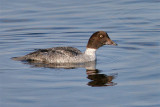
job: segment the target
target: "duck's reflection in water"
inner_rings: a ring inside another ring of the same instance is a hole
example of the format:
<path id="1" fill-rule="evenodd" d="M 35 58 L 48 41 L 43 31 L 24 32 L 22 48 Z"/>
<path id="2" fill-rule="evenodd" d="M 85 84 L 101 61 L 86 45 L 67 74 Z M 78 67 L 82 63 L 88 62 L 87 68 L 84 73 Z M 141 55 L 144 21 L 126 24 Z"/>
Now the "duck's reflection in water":
<path id="1" fill-rule="evenodd" d="M 107 86 L 113 86 L 118 84 L 111 81 L 116 78 L 118 74 L 113 74 L 109 75 L 103 74 L 98 74 L 101 72 L 97 69 L 95 70 L 87 70 L 86 72 L 88 76 L 86 77 L 92 81 L 88 82 L 88 86 L 96 87 Z"/>
<path id="2" fill-rule="evenodd" d="M 86 70 L 87 78 L 90 80 L 92 80 L 86 85 L 94 87 L 109 86 L 113 86 L 118 84 L 116 82 L 115 84 L 112 80 L 116 78 L 118 74 L 112 74 L 110 75 L 102 74 L 99 73 L 103 71 L 101 70 L 96 69 L 96 63 L 95 61 L 91 62 L 83 63 L 76 64 L 78 63 L 67 63 L 63 64 L 47 63 L 42 63 L 35 61 L 28 61 L 23 63 L 28 64 L 29 64 L 33 67 L 38 67 L 53 68 L 61 68 L 68 69 L 81 68 L 85 68 Z"/>

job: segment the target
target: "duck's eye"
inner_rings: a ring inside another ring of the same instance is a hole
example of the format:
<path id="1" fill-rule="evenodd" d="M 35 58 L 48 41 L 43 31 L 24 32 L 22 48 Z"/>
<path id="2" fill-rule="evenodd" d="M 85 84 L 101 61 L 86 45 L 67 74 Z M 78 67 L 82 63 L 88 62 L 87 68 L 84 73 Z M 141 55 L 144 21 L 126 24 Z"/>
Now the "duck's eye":
<path id="1" fill-rule="evenodd" d="M 100 35 L 100 38 L 103 38 L 103 35 Z"/>

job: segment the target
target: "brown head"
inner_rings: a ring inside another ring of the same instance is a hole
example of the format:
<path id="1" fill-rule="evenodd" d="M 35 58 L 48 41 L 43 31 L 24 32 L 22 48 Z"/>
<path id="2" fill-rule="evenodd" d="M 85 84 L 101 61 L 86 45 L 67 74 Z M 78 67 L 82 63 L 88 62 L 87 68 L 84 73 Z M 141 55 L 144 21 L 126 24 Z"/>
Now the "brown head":
<path id="1" fill-rule="evenodd" d="M 88 48 L 98 49 L 100 47 L 104 45 L 118 45 L 116 43 L 111 40 L 106 32 L 102 31 L 98 31 L 94 33 L 93 33 L 88 42 L 87 47 Z"/>

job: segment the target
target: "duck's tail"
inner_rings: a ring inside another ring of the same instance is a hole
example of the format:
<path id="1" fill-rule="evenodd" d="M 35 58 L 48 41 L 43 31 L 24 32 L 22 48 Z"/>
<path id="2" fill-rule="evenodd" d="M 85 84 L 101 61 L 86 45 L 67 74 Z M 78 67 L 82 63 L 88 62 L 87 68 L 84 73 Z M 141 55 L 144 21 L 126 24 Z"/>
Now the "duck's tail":
<path id="1" fill-rule="evenodd" d="M 13 57 L 10 59 L 18 61 L 22 61 L 26 60 L 26 57 L 25 56 L 22 56 L 18 57 Z"/>

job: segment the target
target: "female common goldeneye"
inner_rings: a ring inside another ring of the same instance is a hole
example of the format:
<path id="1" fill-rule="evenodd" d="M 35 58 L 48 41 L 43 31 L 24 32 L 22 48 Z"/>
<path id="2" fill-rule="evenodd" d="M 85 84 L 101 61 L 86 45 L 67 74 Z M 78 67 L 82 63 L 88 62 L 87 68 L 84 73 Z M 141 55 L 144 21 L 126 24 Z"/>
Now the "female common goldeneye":
<path id="1" fill-rule="evenodd" d="M 118 45 L 112 41 L 109 37 L 107 33 L 103 31 L 98 31 L 94 33 L 93 33 L 88 42 L 87 47 L 85 52 L 83 53 L 79 50 L 75 48 L 71 47 L 56 47 L 44 49 L 40 49 L 34 52 L 28 54 L 24 56 L 19 57 L 15 57 L 11 58 L 14 60 L 23 61 L 37 61 L 47 63 L 82 63 L 87 62 L 94 61 L 96 60 L 96 56 L 95 54 L 97 49 L 100 47 L 104 45 Z"/>

